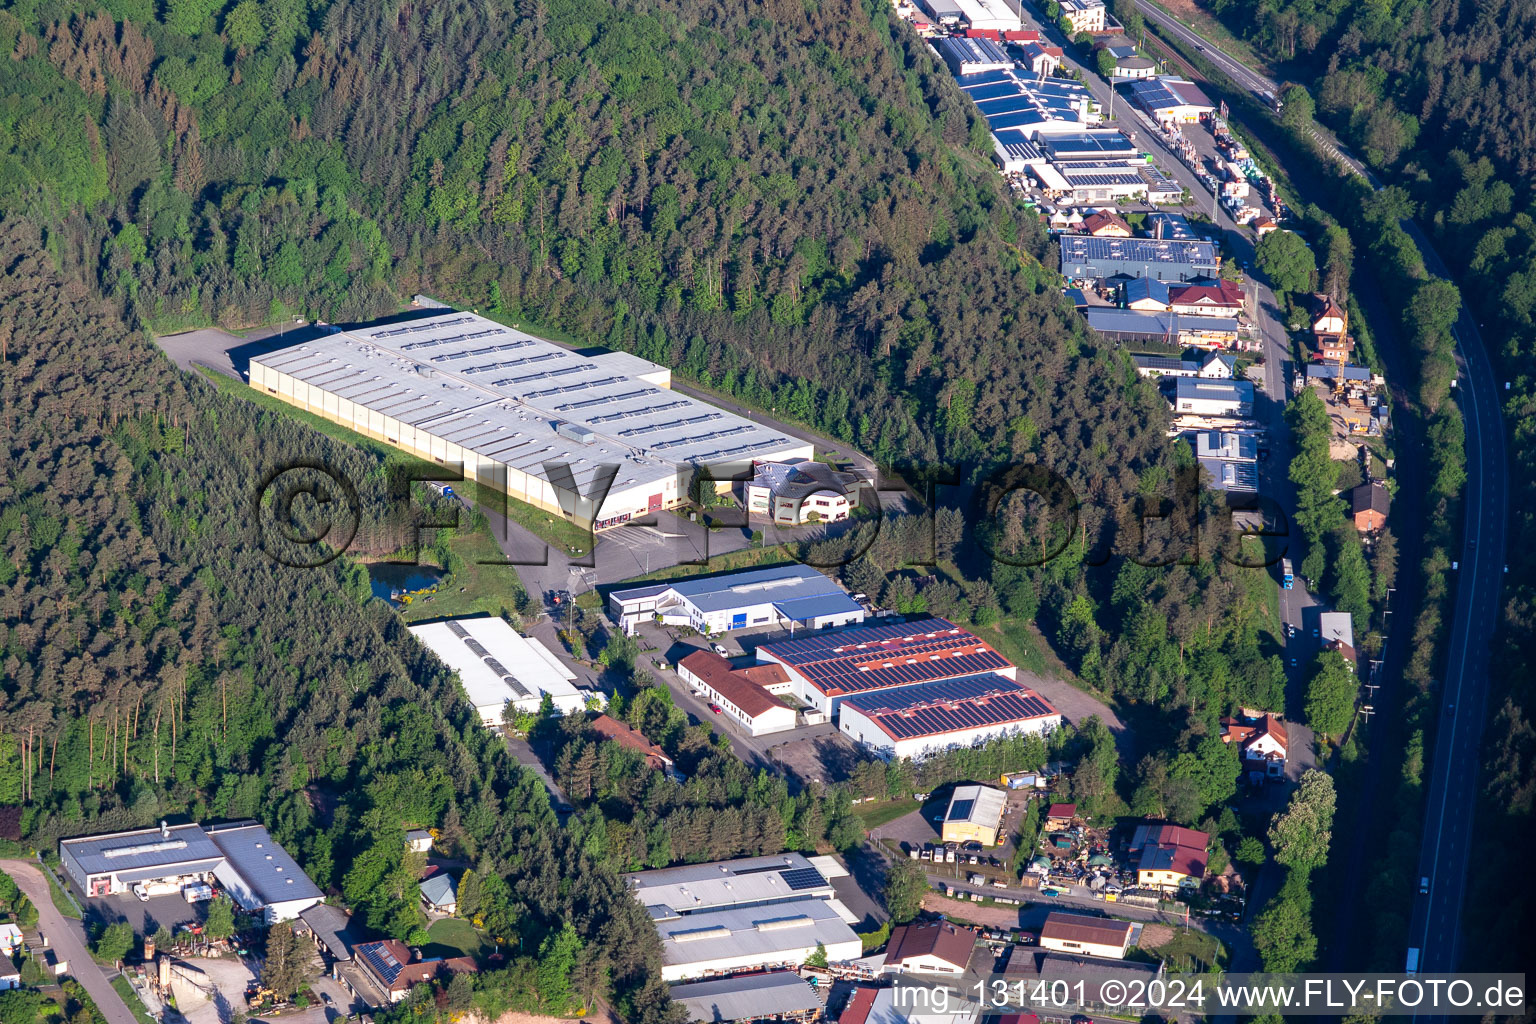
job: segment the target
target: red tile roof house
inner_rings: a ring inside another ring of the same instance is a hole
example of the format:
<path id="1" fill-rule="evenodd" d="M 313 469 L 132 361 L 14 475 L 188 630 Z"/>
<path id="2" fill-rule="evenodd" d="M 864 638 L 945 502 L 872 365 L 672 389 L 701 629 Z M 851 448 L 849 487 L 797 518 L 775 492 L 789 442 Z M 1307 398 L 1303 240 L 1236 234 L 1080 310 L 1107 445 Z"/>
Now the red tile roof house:
<path id="1" fill-rule="evenodd" d="M 1127 222 L 1113 211 L 1097 211 L 1085 217 L 1083 222 L 1086 232 L 1090 235 L 1098 237 L 1108 237 L 1131 238 L 1134 233 Z"/>
<path id="2" fill-rule="evenodd" d="M 712 651 L 700 649 L 686 656 L 678 664 L 678 674 L 684 682 L 696 687 L 711 701 L 742 724 L 752 736 L 793 729 L 796 724 L 796 711 L 769 691 L 764 672 L 734 669 L 729 661 Z M 774 686 L 787 682 L 788 677 L 780 666 L 759 665 L 752 669 L 777 670 Z"/>
<path id="3" fill-rule="evenodd" d="M 671 773 L 674 762 L 661 748 L 648 740 L 640 731 L 625 723 L 620 722 L 605 714 L 600 714 L 590 724 L 594 731 L 606 738 L 641 754 L 649 766 L 661 770 L 665 773 Z"/>
<path id="4" fill-rule="evenodd" d="M 1288 754 L 1288 736 L 1283 723 L 1274 715 L 1266 713 L 1258 716 L 1244 714 L 1243 718 L 1225 718 L 1221 720 L 1223 742 L 1237 744 L 1244 762 L 1252 771 L 1255 764 L 1272 777 L 1277 777 L 1283 773 Z"/>
<path id="5" fill-rule="evenodd" d="M 966 970 L 977 941 L 977 934 L 974 930 L 946 922 L 902 924 L 892 931 L 885 958 L 885 970 L 889 972 L 961 974 Z"/>
<path id="6" fill-rule="evenodd" d="M 1182 284 L 1169 286 L 1170 305 L 1173 312 L 1197 315 L 1224 316 L 1228 317 L 1237 316 L 1244 311 L 1246 297 L 1244 291 L 1231 281 L 1221 281 L 1213 285 Z"/>
<path id="7" fill-rule="evenodd" d="M 475 973 L 478 968 L 471 957 L 435 958 L 412 962 L 412 951 L 405 944 L 393 939 L 386 939 L 381 941 L 359 944 L 355 950 L 357 962 L 387 996 L 391 1003 L 402 1001 L 414 985 L 433 980 L 440 971 L 448 973 Z"/>
<path id="8" fill-rule="evenodd" d="M 1130 852 L 1140 854 L 1138 865 L 1138 885 L 1174 888 L 1188 881 L 1196 883 L 1203 879 L 1208 859 L 1209 836 L 1203 832 L 1165 823 L 1139 825 L 1131 842 Z"/>

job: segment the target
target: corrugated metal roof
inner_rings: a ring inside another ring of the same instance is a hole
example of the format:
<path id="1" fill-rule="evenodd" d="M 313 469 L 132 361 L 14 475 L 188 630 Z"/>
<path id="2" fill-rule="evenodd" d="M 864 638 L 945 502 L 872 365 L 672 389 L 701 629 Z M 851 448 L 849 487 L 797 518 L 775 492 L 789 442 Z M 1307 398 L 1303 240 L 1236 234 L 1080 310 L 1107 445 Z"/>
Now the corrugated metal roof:
<path id="1" fill-rule="evenodd" d="M 687 1009 L 690 1020 L 712 1022 L 760 1019 L 777 1015 L 796 1014 L 820 1009 L 822 1005 L 815 989 L 797 975 L 788 971 L 773 971 L 673 985 L 669 995 Z"/>

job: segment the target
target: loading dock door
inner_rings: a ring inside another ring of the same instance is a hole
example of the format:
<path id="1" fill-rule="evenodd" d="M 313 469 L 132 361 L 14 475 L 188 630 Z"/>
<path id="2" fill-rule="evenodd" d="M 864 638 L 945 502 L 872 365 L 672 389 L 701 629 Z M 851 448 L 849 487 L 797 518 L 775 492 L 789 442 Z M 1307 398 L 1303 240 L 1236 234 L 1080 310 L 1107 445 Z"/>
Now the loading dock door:
<path id="1" fill-rule="evenodd" d="M 731 628 L 734 629 L 745 627 L 747 623 L 747 613 L 735 613 L 733 616 Z"/>

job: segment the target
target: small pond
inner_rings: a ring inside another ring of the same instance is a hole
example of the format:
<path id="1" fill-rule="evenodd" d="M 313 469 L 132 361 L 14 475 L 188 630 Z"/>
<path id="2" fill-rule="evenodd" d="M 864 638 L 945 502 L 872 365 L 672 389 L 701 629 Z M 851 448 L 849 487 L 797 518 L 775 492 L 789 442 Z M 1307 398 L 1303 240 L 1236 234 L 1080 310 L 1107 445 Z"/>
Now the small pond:
<path id="1" fill-rule="evenodd" d="M 396 605 L 401 604 L 400 596 L 433 588 L 443 577 L 442 571 L 432 566 L 389 563 L 373 563 L 366 565 L 373 595 Z"/>

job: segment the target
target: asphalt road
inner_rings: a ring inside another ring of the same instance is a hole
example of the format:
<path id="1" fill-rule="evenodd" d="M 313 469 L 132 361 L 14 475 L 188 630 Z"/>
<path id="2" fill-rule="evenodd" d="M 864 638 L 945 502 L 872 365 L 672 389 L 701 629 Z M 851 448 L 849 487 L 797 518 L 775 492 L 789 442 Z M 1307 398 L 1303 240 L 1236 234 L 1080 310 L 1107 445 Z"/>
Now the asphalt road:
<path id="1" fill-rule="evenodd" d="M 9 875 L 38 910 L 40 931 L 48 940 L 56 955 L 68 963 L 68 974 L 79 981 L 98 1006 L 107 1024 L 139 1024 L 134 1015 L 111 985 L 107 975 L 90 956 L 83 927 L 79 921 L 64 918 L 55 907 L 51 898 L 48 883 L 40 868 L 28 860 L 0 860 L 0 870 Z"/>
<path id="2" fill-rule="evenodd" d="M 1450 971 L 1458 966 L 1461 947 L 1461 920 L 1478 787 L 1479 745 L 1486 714 L 1490 625 L 1497 620 L 1504 567 L 1507 520 L 1507 464 L 1498 380 L 1475 322 L 1463 306 L 1454 328 L 1460 384 L 1456 394 L 1466 423 L 1467 474 L 1462 544 L 1455 610 L 1451 626 L 1418 873 L 1422 890 L 1415 899 L 1407 944 L 1420 950 L 1420 971 Z M 1248 69 L 1147 0 L 1137 0 L 1137 7 L 1151 23 L 1201 51 L 1206 58 L 1246 88 L 1272 92 L 1276 84 Z M 1416 222 L 1404 221 L 1402 226 L 1416 242 L 1431 273 L 1451 278 L 1443 261 Z M 1378 188 L 1375 177 L 1324 131 L 1317 139 L 1350 169 Z"/>
<path id="3" fill-rule="evenodd" d="M 1455 327 L 1460 385 L 1456 391 L 1466 423 L 1467 476 L 1464 493 L 1463 537 L 1454 617 L 1452 621 L 1418 874 L 1427 881 L 1427 890 L 1416 897 L 1408 942 L 1421 950 L 1421 971 L 1451 971 L 1459 965 L 1462 909 L 1468 865 L 1472 857 L 1473 821 L 1478 792 L 1479 746 L 1485 720 L 1489 674 L 1489 641 L 1499 614 L 1499 595 L 1503 580 L 1507 519 L 1507 468 L 1498 381 L 1475 322 L 1463 306 Z M 1449 277 L 1446 267 L 1416 224 L 1403 223 L 1420 248 L 1431 272 Z"/>

